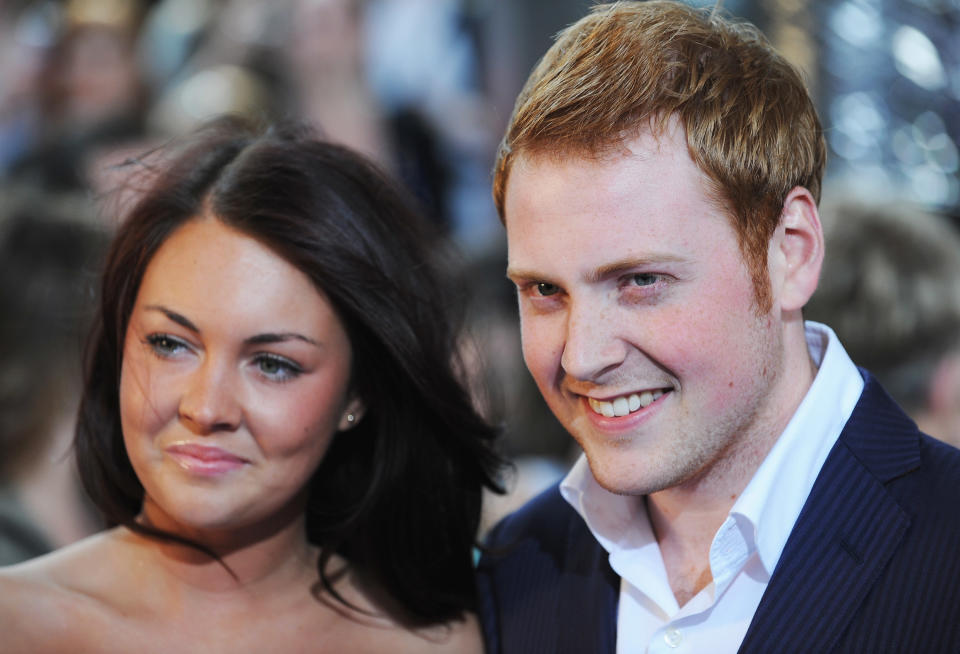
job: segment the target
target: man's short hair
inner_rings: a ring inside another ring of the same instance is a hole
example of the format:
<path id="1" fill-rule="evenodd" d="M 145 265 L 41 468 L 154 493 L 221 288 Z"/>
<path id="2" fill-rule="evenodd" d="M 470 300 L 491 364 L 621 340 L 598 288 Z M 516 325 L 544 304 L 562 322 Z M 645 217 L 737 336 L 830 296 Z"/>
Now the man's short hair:
<path id="1" fill-rule="evenodd" d="M 836 206 L 826 206 L 823 213 L 827 251 L 819 287 L 804 310 L 805 317 L 830 324 L 854 361 L 870 370 L 901 405 L 912 414 L 927 408 L 930 384 L 938 364 L 960 347 L 960 236 L 948 219 L 907 206 L 884 206 L 845 202 Z"/>
<path id="2" fill-rule="evenodd" d="M 494 171 L 494 200 L 503 221 L 505 192 L 511 166 L 519 154 L 555 156 L 609 154 L 647 128 L 659 135 L 671 117 L 677 116 L 685 129 L 690 156 L 711 182 L 710 190 L 729 213 L 753 279 L 759 308 L 766 311 L 770 305 L 767 249 L 789 191 L 796 186 L 806 187 L 818 202 L 827 149 L 813 102 L 798 71 L 782 58 L 753 26 L 722 19 L 713 12 L 662 0 L 598 5 L 586 16 L 563 31 L 530 75 L 519 96 L 498 153 Z"/>

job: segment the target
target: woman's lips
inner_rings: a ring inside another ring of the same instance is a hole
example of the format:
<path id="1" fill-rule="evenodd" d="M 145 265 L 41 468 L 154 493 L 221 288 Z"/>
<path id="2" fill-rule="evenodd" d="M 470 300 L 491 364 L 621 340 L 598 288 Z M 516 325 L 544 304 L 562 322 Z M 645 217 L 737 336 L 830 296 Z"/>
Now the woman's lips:
<path id="1" fill-rule="evenodd" d="M 226 473 L 240 468 L 247 464 L 248 460 L 217 447 L 190 443 L 170 445 L 165 451 L 179 466 L 190 473 L 202 475 L 217 475 Z"/>

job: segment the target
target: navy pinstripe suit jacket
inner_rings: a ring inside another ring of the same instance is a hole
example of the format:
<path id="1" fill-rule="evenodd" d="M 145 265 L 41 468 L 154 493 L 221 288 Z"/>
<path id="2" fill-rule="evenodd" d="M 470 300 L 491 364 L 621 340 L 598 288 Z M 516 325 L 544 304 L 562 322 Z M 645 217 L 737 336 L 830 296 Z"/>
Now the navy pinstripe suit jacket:
<path id="1" fill-rule="evenodd" d="M 912 422 L 866 372 L 866 384 L 860 400 L 823 467 L 793 529 L 739 651 L 754 653 L 960 653 L 960 451 L 920 433 Z M 503 521 L 490 534 L 478 571 L 480 612 L 489 654 L 614 653 L 619 579 L 609 566 L 607 554 L 555 486 Z"/>

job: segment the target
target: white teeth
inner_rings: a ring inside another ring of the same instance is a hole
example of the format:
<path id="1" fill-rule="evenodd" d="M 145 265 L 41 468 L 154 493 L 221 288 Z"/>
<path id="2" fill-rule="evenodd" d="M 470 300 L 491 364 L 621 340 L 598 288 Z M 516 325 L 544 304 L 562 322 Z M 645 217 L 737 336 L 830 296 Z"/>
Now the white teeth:
<path id="1" fill-rule="evenodd" d="M 624 416 L 630 413 L 627 399 L 623 397 L 618 397 L 613 403 L 614 414 L 619 417 L 620 416 Z"/>
<path id="2" fill-rule="evenodd" d="M 604 401 L 588 398 L 588 403 L 594 412 L 607 417 L 620 417 L 625 416 L 640 409 L 648 406 L 663 395 L 663 391 L 657 390 L 653 391 L 645 391 L 639 394 L 634 393 L 626 396 L 621 396 L 611 401 Z"/>

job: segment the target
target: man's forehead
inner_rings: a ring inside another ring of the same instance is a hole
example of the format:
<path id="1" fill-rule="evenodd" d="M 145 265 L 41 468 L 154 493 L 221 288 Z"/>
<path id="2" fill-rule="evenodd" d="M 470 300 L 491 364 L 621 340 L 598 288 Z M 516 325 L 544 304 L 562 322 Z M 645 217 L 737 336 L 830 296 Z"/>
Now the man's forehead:
<path id="1" fill-rule="evenodd" d="M 571 227 L 568 217 L 577 215 L 590 223 L 606 223 L 608 218 L 621 216 L 620 229 L 631 215 L 637 224 L 645 224 L 658 213 L 668 216 L 682 216 L 692 211 L 700 215 L 720 215 L 732 228 L 734 221 L 727 202 L 719 197 L 717 187 L 695 162 L 688 152 L 685 134 L 681 129 L 656 135 L 648 131 L 618 148 L 603 153 L 557 152 L 536 151 L 519 155 L 508 181 L 504 201 L 504 221 L 509 245 L 531 229 L 559 229 L 561 224 Z"/>
<path id="2" fill-rule="evenodd" d="M 527 272 L 545 273 L 562 270 L 584 279 L 603 277 L 606 269 L 619 269 L 625 261 L 631 266 L 660 262 L 690 260 L 710 249 L 709 244 L 693 247 L 706 234 L 732 236 L 730 214 L 713 200 L 708 179 L 689 155 L 683 130 L 667 131 L 657 135 L 647 132 L 602 157 L 581 154 L 564 157 L 552 152 L 531 153 L 517 159 L 506 194 L 505 213 L 510 272 L 525 277 Z M 707 224 L 722 223 L 722 233 Z"/>
<path id="3" fill-rule="evenodd" d="M 647 160 L 655 157 L 684 160 L 697 169 L 700 177 L 706 178 L 690 155 L 685 130 L 678 119 L 672 118 L 660 123 L 652 123 L 648 126 L 621 134 L 617 139 L 601 144 L 562 143 L 556 144 L 548 142 L 526 147 L 514 154 L 505 189 L 505 200 L 510 198 L 513 179 L 519 175 L 536 175 L 547 170 L 573 178 L 583 171 L 602 169 L 612 170 L 638 160 Z"/>

